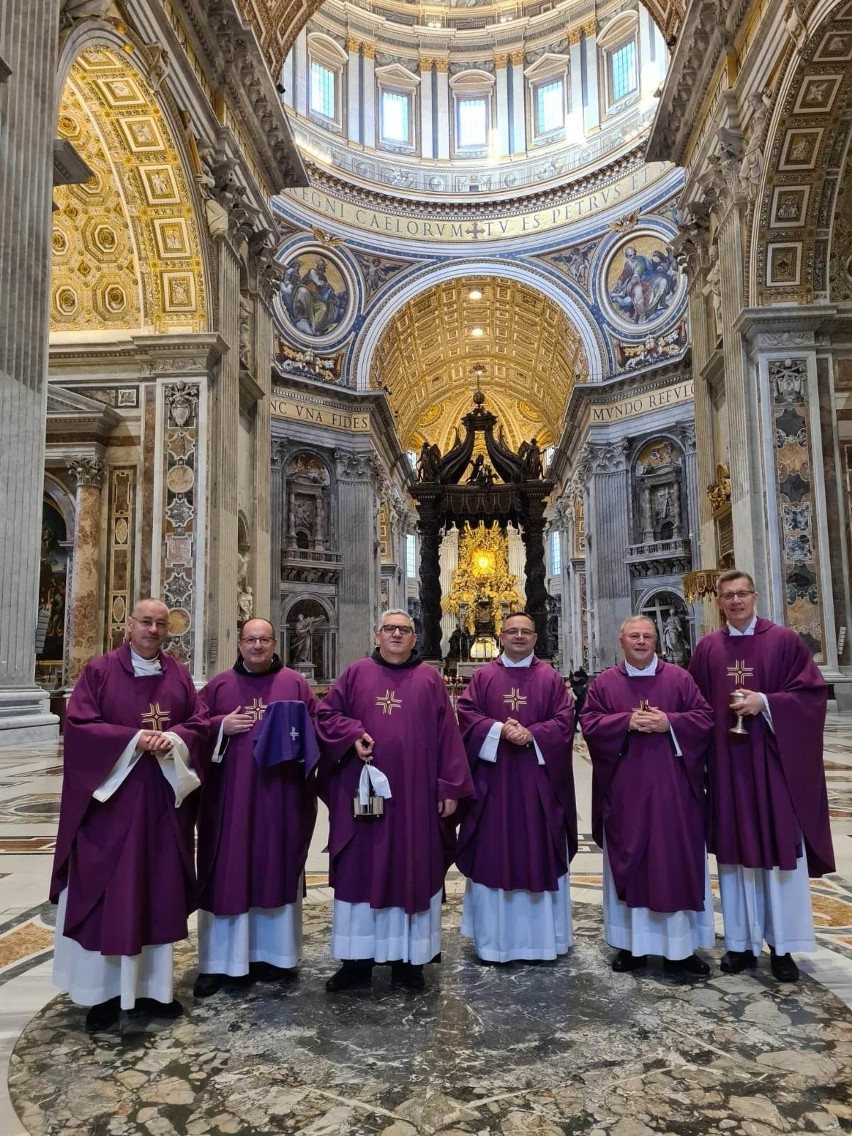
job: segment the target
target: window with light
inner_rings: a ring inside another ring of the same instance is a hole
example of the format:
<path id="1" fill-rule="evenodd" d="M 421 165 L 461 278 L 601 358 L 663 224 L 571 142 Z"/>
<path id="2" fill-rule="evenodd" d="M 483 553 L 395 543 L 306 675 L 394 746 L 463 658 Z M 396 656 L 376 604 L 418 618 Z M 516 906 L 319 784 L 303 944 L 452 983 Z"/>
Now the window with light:
<path id="1" fill-rule="evenodd" d="M 536 135 L 546 134 L 563 128 L 565 115 L 565 87 L 563 79 L 556 79 L 538 85 L 535 89 L 535 104 L 536 110 L 535 129 Z"/>
<path id="2" fill-rule="evenodd" d="M 381 94 L 381 106 L 380 115 L 382 140 L 390 143 L 409 144 L 411 140 L 411 94 L 389 90 L 383 90 Z"/>
<path id="3" fill-rule="evenodd" d="M 417 537 L 413 534 L 406 534 L 406 577 L 413 579 L 417 577 Z"/>
<path id="4" fill-rule="evenodd" d="M 561 574 L 562 568 L 561 537 L 559 531 L 552 531 L 550 535 L 550 547 L 551 575 L 556 576 Z"/>
<path id="5" fill-rule="evenodd" d="M 488 100 L 484 97 L 462 97 L 457 100 L 457 147 L 462 148 L 475 148 L 488 146 Z"/>
<path id="6" fill-rule="evenodd" d="M 336 118 L 336 73 L 333 69 L 318 61 L 312 59 L 310 67 L 310 107 L 311 111 L 332 120 Z"/>
<path id="7" fill-rule="evenodd" d="M 609 53 L 610 85 L 610 102 L 616 103 L 633 93 L 637 90 L 636 44 L 635 39 L 631 39 Z"/>

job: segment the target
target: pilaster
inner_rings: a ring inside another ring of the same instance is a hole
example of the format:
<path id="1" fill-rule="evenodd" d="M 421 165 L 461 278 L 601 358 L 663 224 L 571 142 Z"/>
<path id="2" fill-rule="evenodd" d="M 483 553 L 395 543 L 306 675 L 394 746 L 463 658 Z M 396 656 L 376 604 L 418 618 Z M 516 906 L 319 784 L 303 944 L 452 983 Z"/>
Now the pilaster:
<path id="1" fill-rule="evenodd" d="M 59 720 L 49 713 L 49 695 L 34 684 L 45 431 L 49 298 L 52 189 L 59 5 L 27 0 L 5 0 L 0 9 L 0 43 L 11 75 L 0 86 L 0 251 L 0 457 L 0 739 L 0 747 L 56 737 Z"/>
<path id="2" fill-rule="evenodd" d="M 99 574 L 99 562 L 101 495 L 104 467 L 103 460 L 99 457 L 78 457 L 67 462 L 67 467 L 76 485 L 73 569 L 67 620 L 69 649 L 68 662 L 68 679 L 71 684 L 75 683 L 86 663 L 99 653 L 101 611 L 102 607 Z"/>

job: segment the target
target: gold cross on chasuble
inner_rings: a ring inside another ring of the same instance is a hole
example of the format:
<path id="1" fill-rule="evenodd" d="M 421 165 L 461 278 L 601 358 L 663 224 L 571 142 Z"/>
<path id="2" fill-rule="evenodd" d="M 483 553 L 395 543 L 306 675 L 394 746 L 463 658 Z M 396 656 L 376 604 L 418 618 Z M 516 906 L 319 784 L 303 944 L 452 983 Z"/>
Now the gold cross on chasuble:
<path id="1" fill-rule="evenodd" d="M 745 660 L 737 660 L 733 666 L 727 668 L 727 675 L 733 678 L 737 686 L 741 686 L 746 678 L 750 678 L 754 676 L 754 669 L 746 665 Z"/>
<path id="2" fill-rule="evenodd" d="M 375 705 L 382 708 L 383 715 L 390 716 L 394 710 L 402 706 L 402 700 L 396 698 L 395 691 L 387 690 L 384 697 L 378 696 Z"/>
<path id="3" fill-rule="evenodd" d="M 519 688 L 512 687 L 509 693 L 503 696 L 503 702 L 515 712 L 522 706 L 526 705 L 528 700 L 526 696 L 522 695 Z"/>
<path id="4" fill-rule="evenodd" d="M 253 722 L 256 723 L 263 718 L 267 705 L 260 698 L 256 698 L 250 705 L 246 707 L 244 712 L 248 715 L 252 717 Z"/>
<path id="5" fill-rule="evenodd" d="M 170 720 L 170 713 L 158 705 L 160 704 L 151 702 L 147 713 L 143 713 L 140 718 L 142 724 L 153 730 L 161 731 L 166 721 Z"/>

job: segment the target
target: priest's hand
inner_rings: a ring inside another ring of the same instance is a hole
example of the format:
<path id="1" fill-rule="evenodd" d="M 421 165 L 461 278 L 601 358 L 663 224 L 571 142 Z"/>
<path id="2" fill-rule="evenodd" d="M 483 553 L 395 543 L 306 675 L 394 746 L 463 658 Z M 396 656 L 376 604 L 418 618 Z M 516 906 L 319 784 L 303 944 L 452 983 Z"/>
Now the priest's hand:
<path id="1" fill-rule="evenodd" d="M 750 691 L 743 688 L 739 688 L 733 693 L 746 696 L 730 707 L 734 713 L 740 716 L 756 716 L 762 714 L 766 708 L 762 696 L 759 692 Z"/>
<path id="2" fill-rule="evenodd" d="M 374 741 L 368 733 L 364 732 L 354 743 L 354 748 L 357 755 L 362 761 L 366 762 L 372 757 L 374 746 Z"/>
<path id="3" fill-rule="evenodd" d="M 163 753 L 168 753 L 174 747 L 171 739 L 161 732 L 142 730 L 136 743 L 138 749 L 152 754 Z"/>
<path id="4" fill-rule="evenodd" d="M 231 736 L 245 733 L 249 731 L 255 723 L 255 715 L 244 711 L 240 705 L 234 711 L 224 717 L 222 724 L 223 731 L 226 736 Z"/>
<path id="5" fill-rule="evenodd" d="M 642 712 L 645 718 L 648 732 L 665 733 L 672 727 L 666 713 L 654 707 L 649 707 L 646 711 Z"/>
<path id="6" fill-rule="evenodd" d="M 438 801 L 438 815 L 446 819 L 455 813 L 457 806 L 457 800 L 446 799 Z"/>
<path id="7" fill-rule="evenodd" d="M 512 744 L 522 747 L 530 745 L 532 741 L 532 736 L 529 730 L 514 719 L 509 718 L 503 725 L 500 736 Z"/>

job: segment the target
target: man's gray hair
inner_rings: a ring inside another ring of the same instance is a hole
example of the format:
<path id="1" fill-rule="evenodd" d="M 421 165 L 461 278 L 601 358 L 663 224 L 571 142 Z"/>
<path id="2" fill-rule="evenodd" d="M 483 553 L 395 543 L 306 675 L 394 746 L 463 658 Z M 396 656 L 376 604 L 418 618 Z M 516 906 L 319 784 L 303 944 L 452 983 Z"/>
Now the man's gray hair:
<path id="1" fill-rule="evenodd" d="M 413 631 L 415 627 L 414 621 L 409 612 L 403 609 L 388 609 L 380 614 L 375 630 L 377 633 L 380 629 L 384 618 L 388 616 L 402 616 L 407 620 Z"/>
<path id="2" fill-rule="evenodd" d="M 619 630 L 619 637 L 624 631 L 626 626 L 634 622 L 640 621 L 648 623 L 653 630 L 656 638 L 658 633 L 656 625 L 650 617 L 641 614 L 639 615 L 632 615 L 623 621 Z"/>

